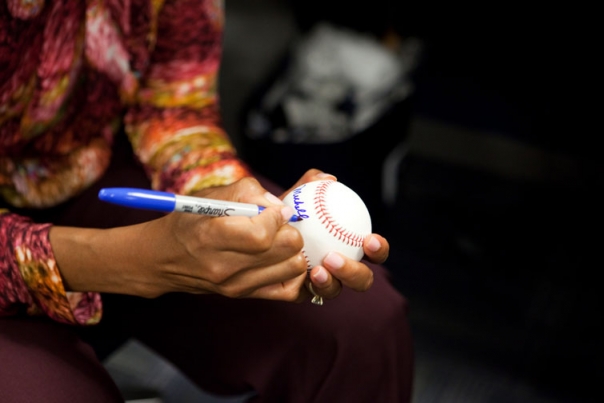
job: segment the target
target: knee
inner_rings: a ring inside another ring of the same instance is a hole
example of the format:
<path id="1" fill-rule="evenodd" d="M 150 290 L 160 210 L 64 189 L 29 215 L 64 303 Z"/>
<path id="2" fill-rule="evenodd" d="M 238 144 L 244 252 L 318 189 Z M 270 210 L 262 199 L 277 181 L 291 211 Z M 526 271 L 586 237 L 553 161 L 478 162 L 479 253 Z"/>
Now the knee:
<path id="1" fill-rule="evenodd" d="M 123 402 L 121 394 L 90 347 L 81 341 L 68 326 L 60 326 L 52 323 L 30 319 L 1 319 L 0 344 L 0 380 L 0 394 L 3 402 L 43 401 L 48 402 L 84 401 L 89 402 Z"/>

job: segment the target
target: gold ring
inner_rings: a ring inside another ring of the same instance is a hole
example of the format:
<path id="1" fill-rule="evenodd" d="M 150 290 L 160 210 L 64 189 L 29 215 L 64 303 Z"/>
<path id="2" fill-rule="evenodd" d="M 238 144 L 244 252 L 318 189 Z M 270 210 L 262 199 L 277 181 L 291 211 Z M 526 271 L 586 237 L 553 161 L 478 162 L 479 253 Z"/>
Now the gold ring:
<path id="1" fill-rule="evenodd" d="M 308 282 L 308 287 L 309 291 L 313 294 L 313 297 L 310 302 L 316 305 L 323 305 L 323 298 L 314 292 L 314 290 L 311 282 Z"/>

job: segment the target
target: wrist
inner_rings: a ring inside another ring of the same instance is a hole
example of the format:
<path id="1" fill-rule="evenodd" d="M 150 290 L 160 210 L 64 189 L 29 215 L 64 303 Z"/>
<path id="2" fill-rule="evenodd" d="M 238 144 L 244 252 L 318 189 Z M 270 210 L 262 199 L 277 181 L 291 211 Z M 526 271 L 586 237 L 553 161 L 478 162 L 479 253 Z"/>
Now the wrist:
<path id="1" fill-rule="evenodd" d="M 49 237 L 54 253 L 56 262 L 66 290 L 77 292 L 100 292 L 126 294 L 142 296 L 147 294 L 146 287 L 142 285 L 140 281 L 138 257 L 144 253 L 132 253 L 140 249 L 131 241 L 136 238 L 130 234 L 138 230 L 137 226 L 132 226 L 107 229 L 93 229 L 55 226 L 50 229 Z"/>

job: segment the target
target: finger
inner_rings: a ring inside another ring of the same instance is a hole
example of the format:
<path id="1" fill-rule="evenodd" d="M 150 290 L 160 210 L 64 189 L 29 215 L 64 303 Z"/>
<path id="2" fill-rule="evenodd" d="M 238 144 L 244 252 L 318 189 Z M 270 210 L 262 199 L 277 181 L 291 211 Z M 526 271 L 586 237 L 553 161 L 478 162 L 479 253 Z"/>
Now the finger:
<path id="1" fill-rule="evenodd" d="M 261 206 L 282 205 L 283 203 L 280 199 L 266 190 L 255 177 L 245 177 L 230 185 L 226 186 L 219 186 L 205 189 L 192 195 L 195 196 L 221 200 L 229 200 L 242 203 L 249 203 Z"/>
<path id="2" fill-rule="evenodd" d="M 330 272 L 325 268 L 321 266 L 316 266 L 311 270 L 309 278 L 312 285 L 312 290 L 318 295 L 327 299 L 332 299 L 338 296 L 342 289 L 342 284 L 339 279 L 334 278 Z"/>
<path id="3" fill-rule="evenodd" d="M 267 289 L 274 293 L 282 289 L 277 285 L 282 284 L 287 284 L 298 277 L 307 275 L 306 265 L 306 261 L 300 252 L 300 255 L 274 265 L 260 268 L 250 268 L 243 270 L 235 271 L 219 280 L 201 278 L 193 273 L 173 273 L 172 275 L 178 277 L 181 284 L 186 287 L 185 291 L 202 289 L 231 298 L 242 298 L 258 296 L 258 290 L 268 287 Z M 282 294 L 279 298 L 283 298 Z"/>
<path id="4" fill-rule="evenodd" d="M 206 294 L 208 293 L 221 295 L 230 298 L 255 298 L 296 302 L 301 302 L 308 299 L 308 293 L 304 287 L 304 283 L 307 277 L 306 268 L 300 273 L 299 271 L 296 276 L 288 275 L 284 276 L 285 280 L 281 281 L 274 281 L 267 278 L 266 284 L 254 284 L 255 280 L 251 280 L 245 276 L 240 277 L 235 281 L 229 284 L 218 285 L 207 280 L 192 276 L 185 276 L 181 273 L 177 274 L 179 277 L 180 287 L 178 291 L 196 294 Z M 276 271 L 274 267 L 268 268 L 274 273 Z"/>
<path id="5" fill-rule="evenodd" d="M 326 269 L 345 286 L 357 291 L 366 291 L 373 285 L 373 272 L 368 266 L 363 263 L 343 256 L 335 252 L 330 252 L 323 261 L 323 264 Z"/>
<path id="6" fill-rule="evenodd" d="M 248 297 L 253 298 L 258 298 L 272 300 L 278 300 L 292 302 L 302 302 L 308 298 L 308 291 L 305 290 L 304 283 L 308 277 L 305 269 L 303 274 L 281 283 L 270 284 L 257 289 L 251 293 Z"/>
<path id="7" fill-rule="evenodd" d="M 386 261 L 389 255 L 389 244 L 387 240 L 380 235 L 376 234 L 372 234 L 366 238 L 363 243 L 363 248 L 365 256 L 367 259 L 374 263 L 382 263 Z"/>
<path id="8" fill-rule="evenodd" d="M 228 200 L 238 202 L 251 202 L 250 199 L 261 195 L 266 191 L 259 182 L 258 180 L 252 177 L 244 177 L 229 185 L 208 187 L 193 193 L 192 196 L 221 200 Z"/>
<path id="9" fill-rule="evenodd" d="M 302 275 L 307 276 L 307 261 L 301 252 L 275 264 L 258 267 L 243 267 L 237 262 L 238 254 L 234 253 L 231 257 L 227 256 L 223 257 L 230 264 L 218 267 L 211 273 L 207 273 L 202 277 L 198 272 L 189 270 L 167 273 L 173 278 L 174 282 L 181 285 L 184 289 L 180 290 L 187 292 L 203 290 L 233 298 L 240 298 L 247 297 L 264 287 L 287 282 Z"/>
<path id="10" fill-rule="evenodd" d="M 240 252 L 247 254 L 259 254 L 271 251 L 275 246 L 276 241 L 278 247 L 285 248 L 284 252 L 290 256 L 302 249 L 303 242 L 299 233 L 295 228 L 285 225 L 294 213 L 292 207 L 280 205 L 282 206 L 271 206 L 264 209 L 261 214 L 253 217 L 219 217 L 203 226 L 198 227 L 198 237 L 203 241 L 210 242 L 221 250 L 228 250 Z"/>
<path id="11" fill-rule="evenodd" d="M 320 180 L 338 180 L 334 175 L 326 173 L 320 170 L 316 169 L 308 169 L 303 175 L 293 186 L 283 193 L 283 196 L 285 196 L 296 188 L 303 184 L 311 181 Z"/>
<path id="12" fill-rule="evenodd" d="M 244 288 L 247 288 L 247 295 L 257 289 L 267 286 L 286 282 L 298 277 L 307 273 L 305 256 L 300 252 L 288 259 L 273 265 L 249 269 L 238 273 L 229 280 L 229 283 L 238 284 L 242 284 Z"/>

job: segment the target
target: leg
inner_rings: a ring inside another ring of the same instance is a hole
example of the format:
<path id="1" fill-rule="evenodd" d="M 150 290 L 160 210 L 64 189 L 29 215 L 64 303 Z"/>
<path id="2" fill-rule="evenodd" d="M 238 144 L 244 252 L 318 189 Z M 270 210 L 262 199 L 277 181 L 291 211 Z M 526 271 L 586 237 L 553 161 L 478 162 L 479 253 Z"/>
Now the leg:
<path id="1" fill-rule="evenodd" d="M 100 361 L 129 336 L 118 331 L 99 333 L 96 326 L 84 327 L 70 326 L 54 323 L 44 318 L 16 317 L 12 318 L 0 318 L 0 399 L 3 403 L 22 402 L 104 402 L 124 402 L 119 391 Z M 44 210 L 22 210 L 10 208 L 14 211 L 30 217 L 39 222 L 50 222 L 63 225 L 98 227 L 108 227 L 143 221 L 154 218 L 154 213 L 115 208 L 105 203 L 99 202 L 96 195 L 102 186 L 149 186 L 142 169 L 134 163 L 130 150 L 123 137 L 117 141 L 123 146 L 117 148 L 109 171 L 99 182 L 79 196 L 59 206 Z M 94 349 L 82 340 L 87 340 L 94 344 Z"/>
<path id="2" fill-rule="evenodd" d="M 0 323 L 0 398 L 4 403 L 35 402 L 61 403 L 66 402 L 88 402 L 93 403 L 124 402 L 119 391 L 102 365 L 97 359 L 91 347 L 80 340 L 72 327 L 50 322 L 44 319 L 18 318 L 1 318 Z"/>
<path id="3" fill-rule="evenodd" d="M 364 294 L 344 290 L 341 296 L 321 307 L 308 303 L 296 304 L 255 300 L 237 300 L 220 297 L 173 294 L 151 300 L 117 295 L 104 295 L 104 317 L 99 325 L 77 330 L 83 338 L 91 343 L 102 357 L 117 340 L 133 335 L 176 365 L 209 393 L 240 394 L 254 390 L 257 394 L 255 401 L 278 402 L 401 402 L 410 402 L 413 360 L 406 301 L 389 283 L 385 269 L 374 264 L 375 280 L 373 288 Z M 99 202 L 95 195 L 102 186 L 149 186 L 141 169 L 133 164 L 127 146 L 124 151 L 118 151 L 109 172 L 95 186 L 67 205 L 57 208 L 51 221 L 65 225 L 107 227 L 132 223 L 154 218 L 152 213 L 119 208 Z M 266 188 L 278 195 L 282 192 L 272 183 L 262 180 Z M 89 375 L 94 382 L 101 382 L 103 377 L 96 373 Z M 47 216 L 38 218 L 46 222 Z"/>
<path id="4" fill-rule="evenodd" d="M 315 306 L 309 303 L 296 304 L 255 300 L 235 300 L 218 296 L 166 295 L 152 301 L 115 296 L 106 300 L 107 317 L 118 318 L 122 315 L 121 326 L 127 327 L 141 341 L 167 358 L 207 391 L 219 394 L 240 394 L 254 390 L 258 395 L 251 401 L 264 402 L 406 402 L 410 402 L 413 365 L 412 343 L 407 317 L 407 304 L 404 298 L 390 286 L 383 268 L 374 265 L 375 283 L 371 290 L 361 294 L 346 289 L 336 300 L 326 302 L 325 306 Z"/>
<path id="5" fill-rule="evenodd" d="M 364 294 L 345 289 L 338 298 L 320 307 L 308 303 L 296 304 L 255 300 L 239 300 L 220 297 L 173 294 L 150 300 L 120 296 L 105 296 L 105 317 L 102 326 L 111 330 L 119 329 L 133 335 L 176 365 L 205 390 L 220 394 L 242 394 L 252 390 L 258 393 L 254 401 L 263 402 L 377 402 L 410 402 L 413 373 L 413 349 L 407 314 L 407 301 L 391 286 L 385 267 L 372 265 L 375 275 L 374 286 Z M 259 178 L 264 186 L 277 196 L 283 190 L 264 178 Z"/>
<path id="6" fill-rule="evenodd" d="M 151 300 L 122 296 L 104 296 L 105 316 L 97 331 L 121 331 L 134 336 L 173 363 L 206 391 L 221 394 L 242 394 L 253 390 L 258 394 L 252 401 L 265 402 L 377 402 L 410 402 L 413 366 L 412 342 L 407 315 L 407 302 L 389 283 L 386 268 L 373 264 L 375 275 L 374 285 L 366 294 L 345 290 L 338 298 L 320 307 L 309 303 L 297 304 L 256 300 L 240 300 L 214 296 L 172 294 Z M 264 178 L 259 178 L 267 189 L 278 196 L 283 190 Z"/>

